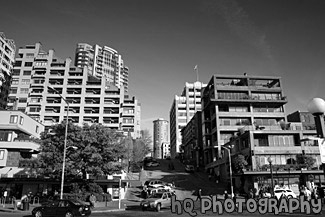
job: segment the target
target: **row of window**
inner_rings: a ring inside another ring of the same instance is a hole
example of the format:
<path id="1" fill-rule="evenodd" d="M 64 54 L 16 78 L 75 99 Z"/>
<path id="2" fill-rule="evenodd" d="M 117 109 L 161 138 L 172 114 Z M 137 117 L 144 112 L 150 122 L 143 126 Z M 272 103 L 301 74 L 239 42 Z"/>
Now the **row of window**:
<path id="1" fill-rule="evenodd" d="M 25 62 L 24 65 L 26 67 L 31 67 L 33 64 L 33 62 Z M 22 66 L 22 61 L 16 61 L 15 64 L 15 66 L 20 67 Z"/>
<path id="2" fill-rule="evenodd" d="M 19 124 L 22 125 L 23 125 L 24 121 L 24 117 L 16 115 L 10 115 L 9 123 L 15 124 L 18 123 L 18 119 L 19 120 Z M 38 133 L 39 131 L 39 126 L 36 126 L 36 128 L 35 132 Z"/>
<path id="3" fill-rule="evenodd" d="M 266 137 L 260 137 L 256 135 L 255 134 L 254 142 L 255 146 L 271 146 L 269 147 L 278 146 L 294 146 L 299 143 L 298 142 L 296 143 L 293 135 L 269 135 Z"/>

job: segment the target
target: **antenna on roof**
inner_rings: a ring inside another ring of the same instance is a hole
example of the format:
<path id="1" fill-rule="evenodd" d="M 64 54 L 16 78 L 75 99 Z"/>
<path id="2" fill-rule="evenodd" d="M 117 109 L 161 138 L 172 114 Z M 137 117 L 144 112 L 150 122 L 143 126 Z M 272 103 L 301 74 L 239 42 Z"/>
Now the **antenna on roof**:
<path id="1" fill-rule="evenodd" d="M 196 70 L 197 80 L 198 82 L 199 80 L 198 67 L 198 65 L 195 65 L 194 70 L 195 72 Z"/>

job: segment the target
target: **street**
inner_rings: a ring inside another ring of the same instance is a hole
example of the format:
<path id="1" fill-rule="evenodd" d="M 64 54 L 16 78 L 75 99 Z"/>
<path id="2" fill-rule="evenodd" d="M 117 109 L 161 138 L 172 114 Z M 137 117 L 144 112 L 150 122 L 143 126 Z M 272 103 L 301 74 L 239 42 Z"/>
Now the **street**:
<path id="1" fill-rule="evenodd" d="M 105 216 L 114 217 L 128 217 L 139 216 L 148 217 L 153 216 L 157 217 L 178 216 L 190 217 L 189 213 L 184 213 L 180 215 L 174 214 L 168 209 L 165 209 L 159 212 L 151 211 L 147 211 L 143 212 L 139 208 L 135 209 L 123 211 L 119 211 L 102 213 L 95 213 L 91 214 L 91 217 L 101 217 Z M 253 214 L 246 212 L 238 214 L 239 213 L 234 213 L 230 214 L 226 213 L 222 214 L 222 216 L 258 216 L 262 215 L 257 212 Z M 32 215 L 23 215 L 19 213 L 1 213 L 1 217 L 32 217 Z M 308 216 L 304 214 L 298 214 L 294 213 L 296 214 L 282 214 L 278 215 L 270 214 L 266 214 L 263 216 Z M 201 214 L 199 211 L 197 216 L 214 216 L 218 215 L 218 214 L 210 212 L 205 214 Z M 307 215 L 310 216 L 323 216 L 321 215 Z"/>
<path id="2" fill-rule="evenodd" d="M 209 195 L 213 195 L 222 194 L 225 188 L 225 186 L 221 184 L 217 184 L 214 182 L 209 180 L 207 174 L 202 171 L 197 171 L 193 173 L 186 173 L 184 170 L 184 165 L 177 160 L 167 161 L 169 160 L 158 160 L 160 164 L 160 167 L 144 168 L 147 169 L 140 174 L 140 181 L 144 182 L 145 180 L 152 179 L 159 179 L 168 182 L 173 182 L 176 186 L 176 191 L 177 199 L 182 200 L 190 198 L 195 201 L 197 197 L 195 193 L 198 188 L 202 188 L 202 196 L 205 197 Z M 141 191 L 140 186 L 133 186 L 128 189 L 127 199 L 128 203 L 122 206 L 126 209 L 122 211 L 94 211 L 91 215 L 92 217 L 107 216 L 113 217 L 144 216 L 157 216 L 155 217 L 164 216 L 162 217 L 171 216 L 181 216 L 188 217 L 192 216 L 190 211 L 185 212 L 183 207 L 183 212 L 179 215 L 172 212 L 170 208 L 164 209 L 158 212 L 152 210 L 146 211 L 142 211 L 139 205 L 141 200 L 139 196 Z M 196 212 L 197 216 L 213 216 L 220 215 L 217 213 L 212 213 L 210 210 L 203 214 L 199 208 L 201 206 L 198 200 L 194 205 L 193 212 Z M 258 212 L 250 213 L 245 210 L 241 213 L 228 213 L 224 212 L 222 216 L 257 216 L 262 215 Z M 29 214 L 12 213 L 1 212 L 0 217 L 33 217 Z M 306 216 L 306 214 L 297 213 L 291 214 L 280 214 L 276 216 Z M 175 170 L 169 170 L 168 166 L 171 162 L 174 164 Z M 263 214 L 266 216 L 275 216 L 272 212 L 268 214 Z M 320 216 L 318 215 L 307 215 L 310 216 Z"/>

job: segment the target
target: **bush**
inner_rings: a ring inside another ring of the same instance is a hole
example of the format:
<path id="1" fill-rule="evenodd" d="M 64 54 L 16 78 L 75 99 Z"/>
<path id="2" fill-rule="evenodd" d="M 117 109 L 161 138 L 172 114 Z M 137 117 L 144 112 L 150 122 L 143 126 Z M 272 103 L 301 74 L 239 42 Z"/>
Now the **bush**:
<path id="1" fill-rule="evenodd" d="M 68 193 L 63 195 L 64 199 L 74 199 L 86 202 L 89 202 L 89 197 L 91 193 L 87 192 L 82 192 L 84 193 Z M 112 201 L 111 195 L 108 193 L 101 193 L 103 194 L 96 193 L 92 193 L 95 195 L 98 202 Z"/>

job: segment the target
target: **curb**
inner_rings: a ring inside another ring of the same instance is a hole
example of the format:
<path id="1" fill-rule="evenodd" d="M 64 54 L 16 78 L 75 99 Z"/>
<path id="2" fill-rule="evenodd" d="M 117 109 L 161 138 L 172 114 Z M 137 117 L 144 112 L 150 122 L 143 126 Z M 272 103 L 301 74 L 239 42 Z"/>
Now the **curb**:
<path id="1" fill-rule="evenodd" d="M 125 209 L 118 209 L 104 210 L 97 210 L 91 212 L 93 213 L 100 213 L 115 212 L 124 211 L 127 209 L 123 208 Z"/>

